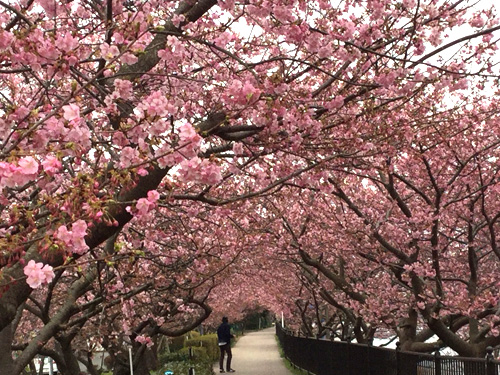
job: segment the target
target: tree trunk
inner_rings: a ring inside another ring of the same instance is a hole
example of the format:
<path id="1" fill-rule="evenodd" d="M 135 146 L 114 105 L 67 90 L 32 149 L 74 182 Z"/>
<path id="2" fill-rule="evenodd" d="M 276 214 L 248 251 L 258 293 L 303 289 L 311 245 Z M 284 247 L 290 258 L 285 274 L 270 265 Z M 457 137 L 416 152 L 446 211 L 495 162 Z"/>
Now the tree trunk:
<path id="1" fill-rule="evenodd" d="M 86 354 L 86 358 L 80 357 L 79 361 L 85 366 L 89 375 L 99 375 L 99 373 L 94 365 L 92 361 L 92 352 L 87 352 Z"/>
<path id="2" fill-rule="evenodd" d="M 155 370 L 158 362 L 155 353 L 149 348 L 145 350 L 134 350 L 132 356 L 133 354 L 133 367 L 134 375 L 149 375 L 151 370 Z M 128 356 L 126 361 L 121 360 L 117 363 L 113 372 L 113 375 L 130 375 L 130 370 Z"/>
<path id="3" fill-rule="evenodd" d="M 398 338 L 401 345 L 401 350 L 410 350 L 414 342 L 415 342 L 417 325 L 417 318 L 418 316 L 415 310 L 410 310 L 407 318 L 401 320 L 398 326 Z"/>
<path id="4" fill-rule="evenodd" d="M 18 375 L 13 373 L 14 369 L 14 363 L 12 357 L 11 346 L 13 338 L 12 328 L 12 324 L 8 324 L 4 329 L 0 331 L 0 367 L 2 375 Z"/>
<path id="5" fill-rule="evenodd" d="M 64 374 L 61 370 L 60 375 L 77 375 L 81 373 L 80 367 L 77 359 L 72 348 L 71 344 L 65 343 L 60 341 L 61 346 L 61 350 L 64 358 L 65 365 Z"/>

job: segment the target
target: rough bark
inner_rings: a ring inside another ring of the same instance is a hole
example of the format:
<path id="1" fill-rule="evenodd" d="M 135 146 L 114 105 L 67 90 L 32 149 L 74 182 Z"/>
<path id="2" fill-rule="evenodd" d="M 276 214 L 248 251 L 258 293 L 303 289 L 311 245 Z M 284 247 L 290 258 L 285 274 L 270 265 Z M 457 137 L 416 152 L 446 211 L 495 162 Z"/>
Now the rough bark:
<path id="1" fill-rule="evenodd" d="M 15 375 L 14 370 L 14 365 L 11 352 L 11 343 L 13 339 L 13 335 L 12 328 L 11 324 L 9 324 L 0 331 L 0 366 L 2 375 Z"/>
<path id="2" fill-rule="evenodd" d="M 77 358 L 73 349 L 70 342 L 64 342 L 64 340 L 61 344 L 61 348 L 66 368 L 66 372 L 64 373 L 61 372 L 60 375 L 73 375 L 80 374 L 80 367 Z"/>

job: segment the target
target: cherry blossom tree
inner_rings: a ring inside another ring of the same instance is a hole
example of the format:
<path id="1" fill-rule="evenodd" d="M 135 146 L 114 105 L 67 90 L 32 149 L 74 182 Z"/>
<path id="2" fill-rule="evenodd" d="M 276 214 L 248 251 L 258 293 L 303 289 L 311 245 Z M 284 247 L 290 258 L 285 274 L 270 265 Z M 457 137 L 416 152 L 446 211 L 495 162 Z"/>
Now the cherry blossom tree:
<path id="1" fill-rule="evenodd" d="M 409 147 L 396 147 L 391 155 L 378 153 L 365 160 L 359 159 L 343 170 L 325 168 L 322 186 L 309 185 L 309 204 L 298 203 L 278 212 L 285 224 L 277 230 L 289 233 L 290 248 L 295 249 L 298 263 L 304 267 L 307 280 L 324 300 L 346 314 L 354 325 L 361 318 L 365 324 L 360 326 L 367 336 L 357 336 L 358 341 L 372 338 L 376 327 L 391 327 L 399 332 L 402 348 L 420 351 L 430 351 L 440 346 L 448 346 L 465 356 L 484 356 L 487 346 L 496 346 L 500 342 L 498 311 L 498 281 L 493 270 L 499 266 L 495 225 L 498 209 L 494 191 L 497 187 L 497 147 L 496 127 L 489 108 L 482 114 L 475 112 L 471 119 L 465 112 L 446 120 L 433 118 L 440 127 L 430 126 L 426 135 L 423 129 L 411 139 Z M 424 343 L 434 333 L 439 337 L 440 342 Z M 467 131 L 457 131 L 462 125 Z M 298 198 L 295 202 L 303 202 L 307 200 Z"/>
<path id="2" fill-rule="evenodd" d="M 263 275 L 274 268 L 264 262 L 277 251 L 282 259 L 293 264 L 293 282 L 276 284 L 272 291 L 283 294 L 313 280 L 297 270 L 328 279 L 322 290 L 342 295 L 341 307 L 362 319 L 368 328 L 381 318 L 387 325 L 404 315 L 415 332 L 417 317 L 445 343 L 464 355 L 480 355 L 487 344 L 496 342 L 498 298 L 493 274 L 498 265 L 496 179 L 498 111 L 496 95 L 498 18 L 484 1 L 347 1 L 337 4 L 326 1 L 215 1 L 26 0 L 0 3 L 0 135 L 1 239 L 0 278 L 0 365 L 6 374 L 19 374 L 36 354 L 50 349 L 68 373 L 77 365 L 70 345 L 91 345 L 100 318 L 113 330 L 123 329 L 128 335 L 105 342 L 111 354 L 127 342 L 143 353 L 159 334 L 184 331 L 210 315 L 206 302 L 237 264 L 246 269 L 238 275 Z M 382 317 L 380 299 L 389 284 L 401 297 L 398 311 Z M 270 297 L 277 311 L 279 302 L 292 307 L 296 294 Z M 32 342 L 17 331 L 31 324 L 36 331 Z M 338 273 L 327 271 L 340 262 Z M 196 318 L 186 318 L 194 309 Z"/>
<path id="3" fill-rule="evenodd" d="M 96 260 L 96 267 L 86 267 L 86 273 L 81 270 L 60 272 L 50 284 L 47 293 L 41 294 L 43 289 L 36 289 L 25 306 L 21 326 L 17 328 L 13 349 L 20 350 L 27 359 L 34 350 L 53 357 L 62 373 L 79 373 L 78 362 L 87 365 L 89 373 L 96 373 L 90 359 L 99 348 L 104 348 L 111 357 L 106 361 L 113 366 L 115 374 L 129 373 L 128 348 L 132 348 L 135 372 L 147 374 L 157 366 L 157 352 L 161 346 L 163 336 L 179 336 L 197 327 L 208 317 L 212 310 L 206 301 L 209 294 L 217 286 L 229 267 L 236 260 L 230 255 L 242 253 L 242 241 L 237 241 L 239 248 L 232 250 L 239 233 L 231 230 L 232 224 L 220 221 L 217 225 L 208 219 L 214 212 L 194 211 L 194 204 L 188 206 L 178 205 L 169 206 L 163 213 L 162 224 L 152 225 L 145 220 L 132 226 L 129 238 L 119 236 L 108 242 L 106 251 L 114 255 L 101 260 Z M 206 238 L 206 233 L 220 231 L 223 226 L 225 234 L 213 238 Z M 48 340 L 41 351 L 36 345 L 43 339 Z M 222 246 L 220 241 L 227 241 L 227 246 Z M 67 311 L 66 315 L 61 315 L 62 310 Z M 69 299 L 76 294 L 78 298 Z M 67 291 L 68 285 L 73 290 Z"/>

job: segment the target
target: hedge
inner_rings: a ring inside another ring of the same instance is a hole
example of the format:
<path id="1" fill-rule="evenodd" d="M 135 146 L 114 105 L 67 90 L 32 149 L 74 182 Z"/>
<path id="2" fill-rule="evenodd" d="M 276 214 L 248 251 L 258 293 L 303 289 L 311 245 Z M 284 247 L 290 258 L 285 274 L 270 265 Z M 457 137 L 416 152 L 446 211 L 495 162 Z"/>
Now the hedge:
<path id="1" fill-rule="evenodd" d="M 216 334 L 211 334 L 207 335 L 200 336 L 192 339 L 185 340 L 184 345 L 186 348 L 193 347 L 201 347 L 205 349 L 208 357 L 210 360 L 215 361 L 219 358 L 219 349 L 218 342 Z"/>

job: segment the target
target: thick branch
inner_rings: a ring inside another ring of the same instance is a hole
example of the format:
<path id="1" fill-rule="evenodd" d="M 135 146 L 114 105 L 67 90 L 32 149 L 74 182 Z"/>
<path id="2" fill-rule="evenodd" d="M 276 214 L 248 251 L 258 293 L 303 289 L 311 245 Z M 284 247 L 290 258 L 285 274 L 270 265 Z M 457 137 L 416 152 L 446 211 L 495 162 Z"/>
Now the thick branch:
<path id="1" fill-rule="evenodd" d="M 328 178 L 329 182 L 337 189 L 332 193 L 337 196 L 345 202 L 349 207 L 359 218 L 363 220 L 364 224 L 368 225 L 372 224 L 370 222 L 361 211 L 332 178 Z M 387 250 L 401 260 L 407 264 L 411 264 L 412 262 L 410 257 L 400 250 L 393 246 L 375 230 L 372 232 L 372 236 Z"/>
<path id="2" fill-rule="evenodd" d="M 365 301 L 365 296 L 357 292 L 352 289 L 351 285 L 338 275 L 333 272 L 329 269 L 322 263 L 318 260 L 311 257 L 303 250 L 299 250 L 299 253 L 303 261 L 308 265 L 315 268 L 319 271 L 326 277 L 330 280 L 341 290 L 345 293 L 351 298 L 362 303 L 366 302 Z"/>
<path id="3" fill-rule="evenodd" d="M 41 347 L 57 332 L 60 324 L 66 322 L 73 312 L 75 302 L 85 291 L 95 278 L 95 271 L 91 271 L 73 284 L 70 289 L 66 300 L 64 304 L 53 317 L 39 332 L 36 338 L 29 343 L 28 346 L 15 361 L 14 366 L 15 373 L 21 373 Z"/>
<path id="4" fill-rule="evenodd" d="M 159 327 L 158 332 L 164 335 L 172 337 L 178 336 L 182 335 L 199 326 L 202 322 L 208 318 L 212 311 L 212 310 L 206 303 L 202 301 L 193 300 L 189 301 L 197 305 L 203 309 L 200 315 L 190 322 L 186 322 L 182 327 L 177 329 L 168 327 L 166 325 Z"/>
<path id="5" fill-rule="evenodd" d="M 167 21 L 165 25 L 162 33 L 157 33 L 150 44 L 146 48 L 143 54 L 140 55 L 138 60 L 135 64 L 123 66 L 117 74 L 117 77 L 130 80 L 137 79 L 157 65 L 160 60 L 158 56 L 158 52 L 165 48 L 168 32 L 175 33 L 180 33 L 182 26 L 190 22 L 194 22 L 202 16 L 212 7 L 217 3 L 217 0 L 200 0 L 193 4 L 189 1 L 182 2 L 174 14 L 180 15 L 184 15 L 185 20 L 178 28 L 173 24 L 171 20 Z M 110 78 L 107 83 L 112 84 L 115 78 Z"/>

